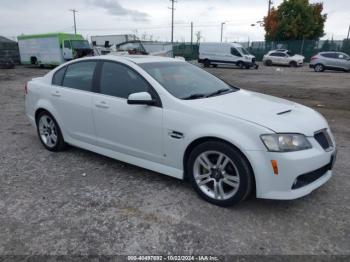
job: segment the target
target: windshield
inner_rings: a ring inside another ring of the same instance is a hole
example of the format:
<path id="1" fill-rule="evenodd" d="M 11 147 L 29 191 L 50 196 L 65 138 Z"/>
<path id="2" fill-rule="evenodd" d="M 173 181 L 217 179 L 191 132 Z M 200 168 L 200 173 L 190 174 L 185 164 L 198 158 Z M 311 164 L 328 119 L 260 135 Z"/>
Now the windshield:
<path id="1" fill-rule="evenodd" d="M 250 55 L 250 53 L 244 48 L 242 47 L 237 48 L 239 51 L 245 55 Z"/>
<path id="2" fill-rule="evenodd" d="M 148 63 L 140 64 L 141 67 L 164 87 L 169 92 L 174 96 L 181 99 L 194 99 L 208 97 L 213 95 L 217 95 L 234 91 L 237 91 L 238 89 L 227 84 L 221 80 L 207 72 L 195 66 L 185 62 L 158 62 L 154 63 Z"/>
<path id="3" fill-rule="evenodd" d="M 88 41 L 84 40 L 72 40 L 71 42 L 73 49 L 91 49 L 90 45 L 89 45 Z"/>

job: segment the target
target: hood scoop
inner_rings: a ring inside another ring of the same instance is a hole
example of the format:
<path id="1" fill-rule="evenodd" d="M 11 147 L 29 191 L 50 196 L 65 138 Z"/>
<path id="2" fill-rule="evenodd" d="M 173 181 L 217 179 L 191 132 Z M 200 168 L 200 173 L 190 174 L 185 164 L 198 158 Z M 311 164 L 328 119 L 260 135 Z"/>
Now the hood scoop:
<path id="1" fill-rule="evenodd" d="M 290 113 L 293 111 L 291 110 L 285 110 L 287 111 L 283 111 L 276 114 L 278 115 L 282 115 L 285 114 Z"/>

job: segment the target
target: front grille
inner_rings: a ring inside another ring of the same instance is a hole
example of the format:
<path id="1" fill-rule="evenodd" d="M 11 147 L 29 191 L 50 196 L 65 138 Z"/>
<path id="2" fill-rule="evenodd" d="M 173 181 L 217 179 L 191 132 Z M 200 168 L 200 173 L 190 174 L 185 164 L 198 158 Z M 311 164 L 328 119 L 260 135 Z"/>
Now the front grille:
<path id="1" fill-rule="evenodd" d="M 314 135 L 314 137 L 319 144 L 320 144 L 323 149 L 327 151 L 328 150 L 333 147 L 333 144 L 331 139 L 326 129 L 318 131 Z"/>
<path id="2" fill-rule="evenodd" d="M 332 166 L 332 163 L 331 163 L 314 171 L 298 176 L 295 182 L 292 187 L 293 190 L 296 189 L 300 188 L 312 183 L 313 182 L 325 175 L 328 170 L 331 170 Z"/>

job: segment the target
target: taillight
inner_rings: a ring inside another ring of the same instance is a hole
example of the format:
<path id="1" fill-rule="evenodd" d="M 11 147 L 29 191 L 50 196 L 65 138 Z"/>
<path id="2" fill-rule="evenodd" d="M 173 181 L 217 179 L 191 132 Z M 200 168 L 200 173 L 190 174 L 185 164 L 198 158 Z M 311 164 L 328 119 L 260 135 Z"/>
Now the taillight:
<path id="1" fill-rule="evenodd" d="M 24 89 L 24 94 L 27 95 L 28 93 L 28 83 L 26 83 Z"/>
<path id="2" fill-rule="evenodd" d="M 311 61 L 317 59 L 317 57 L 315 56 L 311 58 Z"/>

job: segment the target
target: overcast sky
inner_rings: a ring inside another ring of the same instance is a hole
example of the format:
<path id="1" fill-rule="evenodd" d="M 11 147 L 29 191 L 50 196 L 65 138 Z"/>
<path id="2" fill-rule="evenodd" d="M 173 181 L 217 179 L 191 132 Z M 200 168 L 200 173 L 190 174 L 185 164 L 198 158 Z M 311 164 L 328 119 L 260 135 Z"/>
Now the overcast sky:
<path id="1" fill-rule="evenodd" d="M 22 33 L 26 34 L 56 32 L 73 32 L 73 17 L 69 9 L 74 8 L 78 10 L 77 17 L 77 32 L 88 38 L 93 35 L 114 34 L 122 34 L 129 33 L 136 34 L 140 37 L 147 34 L 147 40 L 151 35 L 153 40 L 170 41 L 171 10 L 167 8 L 171 6 L 170 0 L 61 0 L 57 1 L 37 0 L 0 0 L 0 35 L 12 38 Z M 194 22 L 194 32 L 200 31 L 204 41 L 220 41 L 220 23 L 225 21 L 224 32 L 224 40 L 231 41 L 264 40 L 264 29 L 258 26 L 252 28 L 251 24 L 262 19 L 267 12 L 267 0 L 177 0 L 175 15 L 175 41 L 190 41 L 190 22 Z M 326 26 L 326 38 L 342 39 L 346 37 L 350 21 L 350 0 L 324 0 L 325 10 L 328 15 Z M 274 5 L 280 4 L 283 0 L 274 0 Z M 316 0 L 310 2 L 317 2 Z"/>

